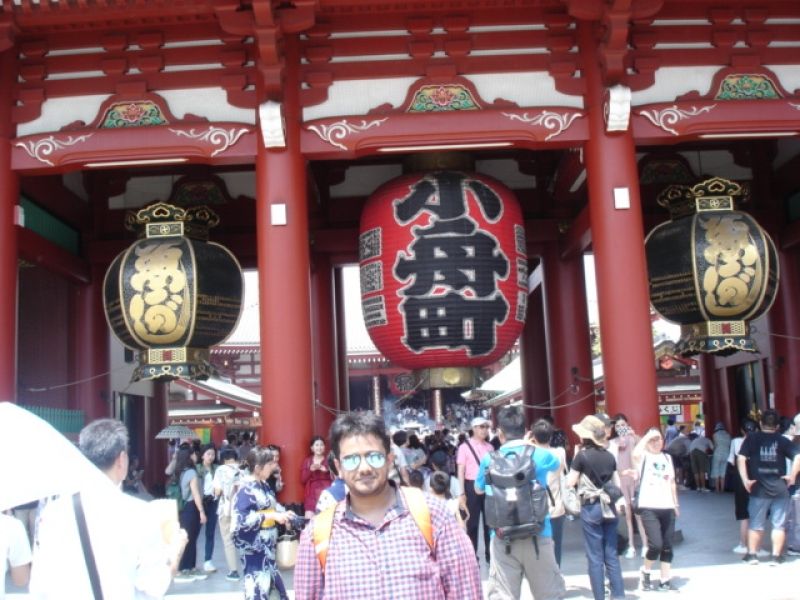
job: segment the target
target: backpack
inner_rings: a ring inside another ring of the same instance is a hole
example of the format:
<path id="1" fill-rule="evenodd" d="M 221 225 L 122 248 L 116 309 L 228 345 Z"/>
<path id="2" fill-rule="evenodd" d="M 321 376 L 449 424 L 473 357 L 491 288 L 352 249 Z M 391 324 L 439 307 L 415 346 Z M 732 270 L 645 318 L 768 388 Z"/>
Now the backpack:
<path id="1" fill-rule="evenodd" d="M 170 498 L 176 500 L 178 508 L 178 513 L 182 510 L 186 502 L 183 497 L 179 479 L 174 476 L 170 478 L 170 480 L 165 489 L 165 494 L 166 498 Z"/>
<path id="2" fill-rule="evenodd" d="M 549 512 L 549 489 L 536 481 L 536 467 L 533 457 L 535 448 L 526 445 L 521 453 L 517 451 L 504 453 L 497 451 L 489 453 L 490 461 L 486 470 L 486 483 L 491 486 L 492 494 L 485 497 L 485 515 L 487 525 L 495 530 L 496 535 L 506 543 L 506 553 L 510 553 L 510 541 L 517 539 L 533 539 L 538 557 L 538 548 L 537 537 L 543 529 Z"/>
<path id="3" fill-rule="evenodd" d="M 435 542 L 431 522 L 430 511 L 424 493 L 416 488 L 397 488 L 403 496 L 412 517 L 433 553 L 435 547 Z M 333 530 L 333 523 L 336 510 L 343 500 L 339 503 L 330 506 L 314 517 L 312 535 L 315 553 L 320 564 L 321 570 L 324 574 L 330 540 Z"/>

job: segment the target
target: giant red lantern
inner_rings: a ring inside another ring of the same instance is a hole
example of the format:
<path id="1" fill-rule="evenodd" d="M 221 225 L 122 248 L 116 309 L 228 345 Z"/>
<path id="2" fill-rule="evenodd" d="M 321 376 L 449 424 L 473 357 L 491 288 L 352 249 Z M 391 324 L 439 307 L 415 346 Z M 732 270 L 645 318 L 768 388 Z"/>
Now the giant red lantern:
<path id="1" fill-rule="evenodd" d="M 424 369 L 436 367 L 474 367 L 494 362 L 510 349 L 522 330 L 527 307 L 527 264 L 524 228 L 520 208 L 512 192 L 493 178 L 450 170 L 402 176 L 385 184 L 370 197 L 362 213 L 360 232 L 360 265 L 362 306 L 366 327 L 377 348 L 393 362 L 410 369 Z"/>

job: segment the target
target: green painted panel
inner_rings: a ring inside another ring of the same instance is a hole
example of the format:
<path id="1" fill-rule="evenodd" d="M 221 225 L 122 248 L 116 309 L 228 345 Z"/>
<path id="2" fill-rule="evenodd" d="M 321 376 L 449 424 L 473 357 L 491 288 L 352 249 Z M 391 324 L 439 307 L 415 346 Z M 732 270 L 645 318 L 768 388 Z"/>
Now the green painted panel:
<path id="1" fill-rule="evenodd" d="M 24 212 L 24 219 L 25 227 L 33 231 L 62 248 L 75 255 L 79 255 L 79 234 L 77 230 L 64 223 L 36 204 L 23 196 L 20 200 L 20 205 Z"/>

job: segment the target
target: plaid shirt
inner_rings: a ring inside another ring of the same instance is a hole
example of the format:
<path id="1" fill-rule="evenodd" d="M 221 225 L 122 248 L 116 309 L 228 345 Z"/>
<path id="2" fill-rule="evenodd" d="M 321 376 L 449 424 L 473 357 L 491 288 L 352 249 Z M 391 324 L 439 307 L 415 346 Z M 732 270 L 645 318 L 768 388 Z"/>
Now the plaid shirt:
<path id="1" fill-rule="evenodd" d="M 297 600 L 478 600 L 482 598 L 479 570 L 470 541 L 441 501 L 426 495 L 435 540 L 433 553 L 399 494 L 396 504 L 388 510 L 380 526 L 375 527 L 352 512 L 348 500 L 339 504 L 334 519 L 325 572 L 322 572 L 313 544 L 313 521 L 306 527 L 301 536 L 294 574 L 294 589 Z"/>

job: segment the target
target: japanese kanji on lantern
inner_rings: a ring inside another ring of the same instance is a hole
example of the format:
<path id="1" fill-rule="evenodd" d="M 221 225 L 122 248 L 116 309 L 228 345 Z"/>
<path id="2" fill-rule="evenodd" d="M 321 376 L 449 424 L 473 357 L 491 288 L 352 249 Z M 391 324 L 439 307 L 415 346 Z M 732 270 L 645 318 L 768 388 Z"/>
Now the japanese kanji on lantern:
<path id="1" fill-rule="evenodd" d="M 651 302 L 661 316 L 681 325 L 681 337 L 676 347 L 678 354 L 688 355 L 704 352 L 725 355 L 741 350 L 756 352 L 756 344 L 750 337 L 749 322 L 766 312 L 774 301 L 779 277 L 778 264 L 775 247 L 769 236 L 749 214 L 735 210 L 735 200 L 746 196 L 746 190 L 737 183 L 719 178 L 713 178 L 691 186 L 670 186 L 659 195 L 659 203 L 670 210 L 671 220 L 653 229 L 646 240 Z"/>
<path id="2" fill-rule="evenodd" d="M 370 197 L 362 213 L 360 232 L 360 267 L 362 306 L 366 327 L 377 348 L 394 363 L 412 369 L 475 367 L 496 361 L 514 344 L 524 324 L 527 302 L 527 265 L 524 227 L 520 208 L 512 192 L 496 180 L 482 175 L 452 171 L 438 171 L 403 176 L 385 184 Z M 444 384 L 450 383 L 445 369 Z"/>
<path id="3" fill-rule="evenodd" d="M 106 274 L 103 288 L 106 317 L 111 329 L 124 345 L 138 352 L 139 366 L 134 370 L 133 379 L 177 378 L 206 379 L 212 372 L 209 348 L 224 341 L 234 329 L 240 315 L 243 284 L 240 266 L 234 256 L 224 246 L 208 241 L 208 230 L 219 223 L 217 215 L 206 206 L 183 208 L 163 203 L 156 203 L 126 217 L 126 228 L 133 230 L 140 229 L 143 237 L 115 258 Z"/>

